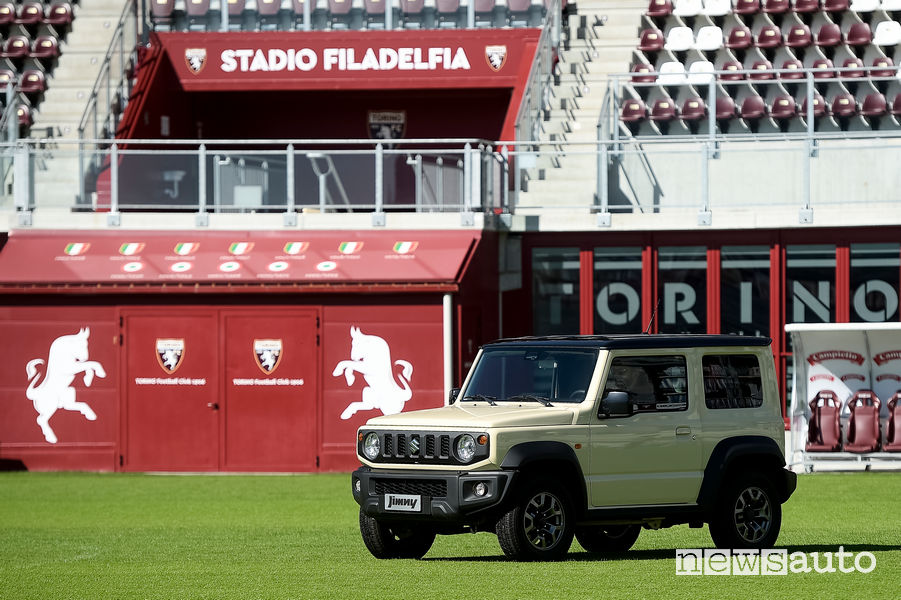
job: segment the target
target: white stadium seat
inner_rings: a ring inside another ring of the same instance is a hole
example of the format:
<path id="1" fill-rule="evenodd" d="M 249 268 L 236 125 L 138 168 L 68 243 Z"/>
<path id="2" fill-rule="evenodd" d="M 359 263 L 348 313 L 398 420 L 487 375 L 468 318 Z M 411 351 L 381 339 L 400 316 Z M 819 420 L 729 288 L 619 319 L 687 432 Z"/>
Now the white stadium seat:
<path id="1" fill-rule="evenodd" d="M 724 16 L 732 12 L 732 5 L 731 0 L 706 0 L 704 3 L 704 7 L 701 14 L 712 17 Z"/>
<path id="2" fill-rule="evenodd" d="M 881 0 L 880 5 L 881 10 L 888 12 L 901 11 L 901 0 Z"/>
<path id="3" fill-rule="evenodd" d="M 681 62 L 673 61 L 663 63 L 660 67 L 657 81 L 658 85 L 669 86 L 674 86 L 683 85 L 687 82 L 685 68 Z"/>
<path id="4" fill-rule="evenodd" d="M 880 4 L 879 0 L 852 0 L 849 10 L 859 13 L 867 13 L 872 12 L 878 9 Z"/>
<path id="5" fill-rule="evenodd" d="M 694 37 L 692 29 L 688 27 L 678 26 L 680 27 L 673 27 L 667 34 L 664 49 L 675 52 L 680 51 L 685 51 L 691 49 L 694 45 Z"/>
<path id="6" fill-rule="evenodd" d="M 723 45 L 724 36 L 721 28 L 714 25 L 701 27 L 698 31 L 694 46 L 695 49 L 702 51 L 715 51 L 720 49 Z"/>
<path id="7" fill-rule="evenodd" d="M 704 86 L 709 84 L 714 78 L 715 67 L 710 61 L 695 61 L 689 66 L 687 79 L 689 84 L 699 86 Z"/>
<path id="8" fill-rule="evenodd" d="M 878 23 L 875 29 L 872 44 L 878 46 L 894 46 L 901 43 L 901 23 L 894 21 L 883 21 Z"/>
<path id="9" fill-rule="evenodd" d="M 673 14 L 680 17 L 692 17 L 701 14 L 703 7 L 702 0 L 675 0 Z"/>

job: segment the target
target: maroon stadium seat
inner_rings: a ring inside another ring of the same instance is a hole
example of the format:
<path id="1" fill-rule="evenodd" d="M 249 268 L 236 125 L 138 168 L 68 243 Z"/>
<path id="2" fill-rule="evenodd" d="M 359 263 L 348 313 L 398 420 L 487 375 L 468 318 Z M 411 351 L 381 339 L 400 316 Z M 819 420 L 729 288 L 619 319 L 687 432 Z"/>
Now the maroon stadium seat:
<path id="1" fill-rule="evenodd" d="M 737 108 L 732 98 L 728 96 L 721 96 L 716 99 L 715 108 L 716 112 L 715 115 L 716 119 L 720 124 L 721 128 L 725 129 L 730 121 L 737 117 Z"/>
<path id="2" fill-rule="evenodd" d="M 733 12 L 742 15 L 749 15 L 758 13 L 760 10 L 760 0 L 735 0 Z"/>
<path id="3" fill-rule="evenodd" d="M 210 9 L 210 0 L 186 0 L 186 12 L 188 19 L 188 23 L 189 29 L 196 30 L 203 30 L 207 29 L 208 25 Z"/>
<path id="4" fill-rule="evenodd" d="M 753 95 L 745 98 L 741 105 L 740 114 L 743 119 L 750 120 L 757 120 L 766 116 L 767 112 L 766 104 L 763 98 L 759 96 Z"/>
<path id="5" fill-rule="evenodd" d="M 895 71 L 894 64 L 891 58 L 885 57 L 878 57 L 873 60 L 872 66 L 878 68 L 871 71 L 870 74 L 871 77 L 895 77 Z"/>
<path id="6" fill-rule="evenodd" d="M 833 62 L 827 58 L 821 58 L 814 61 L 812 65 L 813 73 L 813 77 L 816 79 L 826 79 L 835 78 L 836 74 Z"/>
<path id="7" fill-rule="evenodd" d="M 790 28 L 786 37 L 786 46 L 793 48 L 804 48 L 810 46 L 812 43 L 812 35 L 808 26 L 804 24 L 793 24 Z"/>
<path id="8" fill-rule="evenodd" d="M 823 0 L 823 10 L 827 12 L 843 12 L 849 10 L 849 0 Z"/>
<path id="9" fill-rule="evenodd" d="M 841 28 L 836 24 L 832 23 L 824 23 L 820 28 L 816 38 L 816 45 L 822 47 L 832 47 L 842 44 Z"/>
<path id="10" fill-rule="evenodd" d="M 743 66 L 738 61 L 728 61 L 721 65 L 719 70 L 724 72 L 719 75 L 720 81 L 741 81 L 745 79 L 745 75 L 743 72 Z"/>
<path id="11" fill-rule="evenodd" d="M 840 450 L 842 443 L 840 425 L 840 413 L 843 406 L 833 391 L 825 390 L 818 393 L 809 404 L 811 415 L 808 425 L 808 438 L 805 448 L 807 452 L 832 452 Z"/>
<path id="12" fill-rule="evenodd" d="M 14 85 L 17 81 L 17 73 L 11 69 L 4 68 L 0 68 L 0 90 L 5 91 L 8 84 L 13 83 Z"/>
<path id="13" fill-rule="evenodd" d="M 773 104 L 770 110 L 770 113 L 773 118 L 779 120 L 787 120 L 797 117 L 797 106 L 793 97 L 789 95 L 780 95 L 774 99 Z"/>
<path id="14" fill-rule="evenodd" d="M 790 0 L 766 0 L 763 7 L 763 12 L 770 14 L 782 14 L 788 12 L 791 7 Z"/>
<path id="15" fill-rule="evenodd" d="M 34 0 L 28 0 L 20 5 L 17 16 L 16 23 L 29 27 L 36 26 L 44 21 L 44 8 L 41 2 Z"/>
<path id="16" fill-rule="evenodd" d="M 854 23 L 848 31 L 846 41 L 849 46 L 856 47 L 868 46 L 872 41 L 872 32 L 869 24 L 863 22 L 858 23 Z"/>
<path id="17" fill-rule="evenodd" d="M 694 122 L 702 120 L 707 117 L 707 112 L 705 104 L 701 98 L 697 97 L 688 97 L 684 102 L 680 113 L 682 120 L 688 122 Z"/>
<path id="18" fill-rule="evenodd" d="M 771 49 L 779 47 L 783 45 L 783 38 L 780 28 L 774 25 L 766 25 L 760 29 L 755 43 L 757 47 L 764 49 Z"/>
<path id="19" fill-rule="evenodd" d="M 49 35 L 39 35 L 33 43 L 30 52 L 30 57 L 39 60 L 46 67 L 52 66 L 60 54 L 59 41 L 55 36 Z"/>
<path id="20" fill-rule="evenodd" d="M 456 27 L 461 19 L 461 13 L 460 0 L 436 0 L 436 12 L 439 27 Z"/>
<path id="21" fill-rule="evenodd" d="M 813 103 L 813 114 L 814 118 L 817 118 L 828 115 L 828 108 L 825 103 L 825 100 L 819 92 L 814 92 Z M 800 116 L 806 118 L 808 115 L 808 105 L 806 97 L 805 98 L 801 105 Z"/>
<path id="22" fill-rule="evenodd" d="M 3 44 L 2 57 L 15 60 L 25 58 L 30 51 L 30 39 L 24 35 L 17 34 L 9 37 Z"/>
<path id="23" fill-rule="evenodd" d="M 663 48 L 665 41 L 664 35 L 661 30 L 654 28 L 646 28 L 640 32 L 638 49 L 643 52 L 655 52 L 659 51 Z"/>
<path id="24" fill-rule="evenodd" d="M 64 36 L 71 28 L 73 17 L 73 10 L 70 2 L 54 2 L 47 10 L 44 20 L 44 23 L 52 25 L 57 32 Z M 154 0 L 153 5 L 155 6 L 158 0 Z M 170 16 L 172 11 L 170 7 Z"/>
<path id="25" fill-rule="evenodd" d="M 880 441 L 880 423 L 879 419 L 880 401 L 873 391 L 867 390 L 862 390 L 855 393 L 848 401 L 847 406 L 850 412 L 850 418 L 848 424 L 847 441 L 844 447 L 845 451 L 860 453 L 875 452 L 878 448 Z"/>
<path id="26" fill-rule="evenodd" d="M 639 99 L 627 99 L 622 102 L 621 113 L 621 120 L 626 123 L 637 123 L 643 121 L 647 118 L 647 109 L 644 103 Z"/>
<path id="27" fill-rule="evenodd" d="M 794 12 L 800 14 L 815 13 L 820 11 L 820 4 L 819 0 L 794 0 Z"/>
<path id="28" fill-rule="evenodd" d="M 631 79 L 633 83 L 652 83 L 656 81 L 656 75 L 653 74 L 654 69 L 651 65 L 644 63 L 637 63 L 631 67 L 632 78 Z M 646 73 L 652 73 L 649 75 Z"/>
<path id="29" fill-rule="evenodd" d="M 840 73 L 841 78 L 862 78 L 866 76 L 866 74 L 863 61 L 859 58 L 848 57 L 842 64 L 843 69 Z"/>
<path id="30" fill-rule="evenodd" d="M 836 94 L 832 101 L 832 113 L 834 117 L 847 118 L 852 117 L 858 114 L 858 109 L 856 100 L 854 96 L 847 92 Z"/>
<path id="31" fill-rule="evenodd" d="M 888 416 L 886 441 L 883 447 L 883 451 L 896 452 L 901 452 L 901 392 L 897 392 L 888 403 Z"/>
<path id="32" fill-rule="evenodd" d="M 425 7 L 425 0 L 400 0 L 400 11 L 403 21 L 404 28 L 420 28 L 424 27 Z"/>
<path id="33" fill-rule="evenodd" d="M 665 17 L 671 14 L 673 9 L 672 2 L 671 0 L 650 0 L 646 14 L 651 17 Z"/>
<path id="34" fill-rule="evenodd" d="M 257 0 L 257 11 L 260 17 L 272 17 L 278 14 L 280 9 L 281 4 L 280 0 Z"/>
<path id="35" fill-rule="evenodd" d="M 747 49 L 753 44 L 753 37 L 751 31 L 747 26 L 739 25 L 731 29 L 725 44 L 727 48 L 735 50 Z"/>
<path id="36" fill-rule="evenodd" d="M 0 5 L 0 26 L 7 26 L 15 22 L 16 16 L 15 5 L 11 2 L 2 2 Z"/>
<path id="37" fill-rule="evenodd" d="M 653 106 L 650 115 L 650 120 L 657 122 L 668 122 L 677 118 L 678 116 L 676 105 L 672 99 L 666 98 L 661 98 L 656 101 Z"/>
<path id="38" fill-rule="evenodd" d="M 888 107 L 886 99 L 884 95 L 878 92 L 874 92 L 867 95 L 864 100 L 860 113 L 862 116 L 874 118 L 883 116 L 888 114 Z"/>
<path id="39" fill-rule="evenodd" d="M 803 69 L 803 65 L 800 60 L 794 59 L 787 59 L 781 66 L 781 70 L 792 71 L 790 72 L 784 72 L 779 74 L 779 77 L 784 80 L 795 80 L 804 79 L 805 75 L 802 70 Z"/>
<path id="40" fill-rule="evenodd" d="M 38 69 L 27 69 L 23 71 L 20 82 L 19 91 L 29 96 L 33 100 L 45 92 L 47 87 L 46 78 L 44 72 Z"/>
<path id="41" fill-rule="evenodd" d="M 773 71 L 773 64 L 768 60 L 764 59 L 753 62 L 752 71 L 749 75 L 749 79 L 756 81 L 770 80 L 775 78 L 775 74 Z"/>

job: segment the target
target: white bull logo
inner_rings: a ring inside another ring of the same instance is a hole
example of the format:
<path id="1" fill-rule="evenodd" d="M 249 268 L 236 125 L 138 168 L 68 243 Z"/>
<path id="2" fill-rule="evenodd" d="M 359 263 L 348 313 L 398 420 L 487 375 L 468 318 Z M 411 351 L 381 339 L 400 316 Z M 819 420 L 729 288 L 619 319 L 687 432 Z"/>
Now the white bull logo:
<path id="1" fill-rule="evenodd" d="M 62 336 L 53 341 L 49 350 L 46 370 L 41 383 L 37 384 L 39 374 L 37 367 L 45 363 L 43 359 L 33 359 L 26 364 L 26 372 L 29 382 L 25 396 L 32 401 L 38 414 L 36 421 L 40 427 L 47 442 L 53 444 L 57 442 L 57 438 L 48 421 L 59 408 L 78 411 L 89 421 L 95 421 L 97 416 L 87 403 L 76 401 L 76 389 L 71 386 L 76 374 L 84 372 L 83 382 L 89 388 L 95 375 L 103 379 L 107 375 L 99 362 L 88 360 L 88 339 L 90 332 L 89 328 L 83 328 L 76 334 Z"/>
<path id="2" fill-rule="evenodd" d="M 351 353 L 351 360 L 343 360 L 338 363 L 333 372 L 333 377 L 344 375 L 348 386 L 354 385 L 355 373 L 362 374 L 367 386 L 362 389 L 362 401 L 350 403 L 341 415 L 341 419 L 346 420 L 352 417 L 357 411 L 379 409 L 385 416 L 402 412 L 405 404 L 413 395 L 409 384 L 413 369 L 412 364 L 404 360 L 397 360 L 392 365 L 389 345 L 383 338 L 362 333 L 359 328 L 351 327 L 350 331 L 352 340 Z M 397 384 L 393 370 L 393 365 L 402 366 L 402 373 L 397 376 L 401 385 Z"/>

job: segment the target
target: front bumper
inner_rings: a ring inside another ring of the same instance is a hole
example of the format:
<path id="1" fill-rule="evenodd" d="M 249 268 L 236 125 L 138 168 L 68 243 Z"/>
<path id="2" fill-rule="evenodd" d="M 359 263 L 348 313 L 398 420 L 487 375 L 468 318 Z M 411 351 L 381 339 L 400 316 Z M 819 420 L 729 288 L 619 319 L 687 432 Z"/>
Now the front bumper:
<path id="1" fill-rule="evenodd" d="M 783 502 L 787 501 L 796 489 L 797 485 L 797 474 L 787 468 L 782 470 L 784 479 L 783 485 L 784 493 Z"/>
<path id="2" fill-rule="evenodd" d="M 368 516 L 381 519 L 423 521 L 465 524 L 478 521 L 502 503 L 510 488 L 514 473 L 507 471 L 457 472 L 450 473 L 418 470 L 375 470 L 368 467 L 361 467 L 352 474 L 352 487 L 354 498 Z M 418 497 L 421 501 L 416 504 L 416 510 L 396 510 L 388 506 L 388 497 L 393 495 Z M 482 497 L 476 494 L 477 483 L 484 483 L 487 491 Z"/>

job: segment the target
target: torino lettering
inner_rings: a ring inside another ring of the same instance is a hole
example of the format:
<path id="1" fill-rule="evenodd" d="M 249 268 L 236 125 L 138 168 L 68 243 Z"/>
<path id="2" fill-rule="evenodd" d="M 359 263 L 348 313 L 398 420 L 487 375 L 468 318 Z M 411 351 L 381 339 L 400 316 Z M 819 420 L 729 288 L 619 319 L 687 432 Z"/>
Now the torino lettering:
<path id="1" fill-rule="evenodd" d="M 296 71 L 309 72 L 320 66 L 325 71 L 429 70 L 471 70 L 471 65 L 463 48 L 437 47 L 420 48 L 405 47 L 401 48 L 368 48 L 360 54 L 353 48 L 324 48 L 321 56 L 311 48 L 291 49 L 225 49 L 220 54 L 221 63 L 220 68 L 223 72 L 267 72 Z"/>
<path id="2" fill-rule="evenodd" d="M 893 317 L 899 306 L 898 292 L 892 285 L 882 280 L 875 279 L 864 282 L 852 292 L 851 301 L 853 309 L 862 320 L 868 322 L 883 322 Z M 595 305 L 598 317 L 607 324 L 621 326 L 630 322 L 639 314 L 641 302 L 639 291 L 629 284 L 622 282 L 612 282 L 602 287 L 596 297 Z M 830 320 L 831 300 L 830 281 L 816 281 L 814 287 L 817 291 L 813 293 L 799 281 L 793 281 L 792 286 L 792 321 L 806 323 L 808 310 L 819 320 L 825 322 Z M 698 318 L 694 310 L 698 300 L 694 288 L 685 283 L 666 282 L 663 289 L 662 306 L 663 319 L 666 324 L 673 325 L 679 317 L 689 324 L 698 324 Z M 739 287 L 739 307 L 723 307 L 729 310 L 738 310 L 739 323 L 752 323 L 753 290 L 751 282 L 740 282 Z M 883 298 L 879 309 L 873 310 L 866 304 L 869 295 L 877 295 Z M 613 305 L 615 299 L 620 300 L 618 309 Z M 768 299 L 757 299 L 761 302 L 768 303 Z"/>

